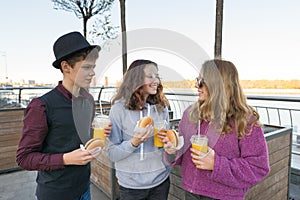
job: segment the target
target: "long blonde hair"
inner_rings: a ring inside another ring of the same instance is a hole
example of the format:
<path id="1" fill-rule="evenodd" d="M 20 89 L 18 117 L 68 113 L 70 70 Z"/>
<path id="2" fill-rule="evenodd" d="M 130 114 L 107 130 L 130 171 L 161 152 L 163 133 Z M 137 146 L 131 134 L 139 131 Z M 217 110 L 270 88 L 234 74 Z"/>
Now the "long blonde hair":
<path id="1" fill-rule="evenodd" d="M 189 118 L 192 123 L 197 123 L 199 119 L 201 121 L 205 120 L 210 122 L 210 124 L 214 126 L 215 130 L 220 130 L 217 132 L 223 132 L 224 124 L 226 120 L 226 113 L 227 107 L 226 96 L 222 78 L 217 68 L 213 63 L 209 62 L 205 62 L 202 66 L 200 73 L 200 77 L 204 78 L 204 83 L 208 90 L 209 94 L 208 100 L 202 101 L 198 101 L 193 104 L 189 112 Z"/>
<path id="2" fill-rule="evenodd" d="M 253 126 L 261 126 L 259 119 L 259 115 L 252 106 L 247 104 L 247 100 L 240 83 L 239 78 L 238 72 L 236 68 L 233 63 L 228 61 L 222 60 L 212 60 L 204 62 L 202 68 L 203 77 L 206 77 L 205 82 L 206 85 L 210 94 L 209 99 L 215 98 L 210 93 L 218 92 L 216 87 L 211 84 L 212 81 L 216 82 L 214 79 L 217 79 L 221 77 L 222 83 L 224 90 L 220 92 L 218 98 L 220 99 L 214 101 L 215 103 L 222 102 L 217 106 L 211 107 L 211 109 L 219 108 L 221 105 L 220 114 L 218 115 L 222 116 L 221 120 L 219 124 L 222 124 L 222 133 L 224 134 L 232 132 L 233 124 L 234 123 L 236 133 L 238 137 L 243 137 L 250 134 L 252 130 Z M 195 103 L 200 105 L 198 113 L 204 112 L 207 114 L 200 114 L 200 119 L 201 120 L 207 120 L 201 116 L 211 116 L 209 110 L 205 109 L 201 109 L 201 106 L 206 104 L 206 100 L 204 103 L 199 102 Z M 196 111 L 190 110 L 190 119 L 196 117 L 192 113 Z M 214 74 L 206 72 L 211 70 Z M 223 121 L 224 111 L 225 113 L 225 120 Z M 218 72 L 212 69 L 217 68 Z M 212 100 L 208 100 L 208 102 L 213 102 Z M 212 87 L 215 88 L 212 91 Z M 193 105 L 192 109 L 195 109 Z M 216 83 L 220 84 L 220 82 Z M 224 107 L 224 103 L 226 104 Z"/>

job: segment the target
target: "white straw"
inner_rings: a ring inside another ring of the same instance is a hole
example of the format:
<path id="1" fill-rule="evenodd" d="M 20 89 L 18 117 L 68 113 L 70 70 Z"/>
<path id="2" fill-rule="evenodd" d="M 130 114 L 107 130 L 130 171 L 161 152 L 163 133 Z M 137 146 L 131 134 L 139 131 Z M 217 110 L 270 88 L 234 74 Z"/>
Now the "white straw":
<path id="1" fill-rule="evenodd" d="M 198 136 L 200 136 L 200 118 L 198 121 Z"/>
<path id="2" fill-rule="evenodd" d="M 99 101 L 100 110 L 100 114 L 103 115 L 103 111 L 101 99 Z"/>

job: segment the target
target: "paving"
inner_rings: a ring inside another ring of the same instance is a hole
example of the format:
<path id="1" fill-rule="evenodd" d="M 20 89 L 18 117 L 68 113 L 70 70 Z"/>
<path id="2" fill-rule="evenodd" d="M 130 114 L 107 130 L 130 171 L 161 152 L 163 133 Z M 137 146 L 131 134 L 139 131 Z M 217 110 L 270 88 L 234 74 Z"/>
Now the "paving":
<path id="1" fill-rule="evenodd" d="M 300 200 L 300 187 L 299 185 L 291 184 L 290 183 L 290 187 L 289 200 Z"/>
<path id="2" fill-rule="evenodd" d="M 35 200 L 35 192 L 36 184 L 35 180 L 36 176 L 36 171 L 29 171 L 22 170 L 6 173 L 0 174 L 0 200 Z M 96 186 L 91 182 L 91 190 L 92 200 L 109 200 L 111 199 Z M 300 185 L 290 184 L 290 195 L 289 200 L 300 200 Z"/>
<path id="3" fill-rule="evenodd" d="M 35 183 L 36 175 L 37 171 L 30 171 L 20 170 L 22 171 L 17 171 L 13 172 L 0 174 L 0 200 L 36 200 L 35 195 L 36 181 Z M 110 198 L 99 189 L 92 183 L 91 184 L 91 190 L 92 200 L 109 200 Z"/>

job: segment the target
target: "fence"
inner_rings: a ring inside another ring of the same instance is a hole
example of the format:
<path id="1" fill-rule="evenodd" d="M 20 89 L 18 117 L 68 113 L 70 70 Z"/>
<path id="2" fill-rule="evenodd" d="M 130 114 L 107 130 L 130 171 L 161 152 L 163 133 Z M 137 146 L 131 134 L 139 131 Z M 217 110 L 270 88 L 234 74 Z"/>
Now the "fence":
<path id="1" fill-rule="evenodd" d="M 266 96 L 248 95 L 247 98 L 249 104 L 253 106 L 261 116 L 261 122 L 264 124 L 274 125 L 286 127 L 292 127 L 293 129 L 292 156 L 300 156 L 300 134 L 298 131 L 298 126 L 300 129 L 300 97 L 278 96 Z M 8 88 L 0 88 L 0 108 L 10 108 L 17 104 L 21 107 L 27 106 L 31 99 L 52 89 L 54 87 L 10 87 Z M 180 119 L 184 110 L 197 99 L 197 93 L 187 92 L 164 92 L 169 101 L 170 105 L 170 109 L 172 112 L 172 117 L 175 119 Z M 103 87 L 91 87 L 90 92 L 96 100 L 97 112 L 101 110 L 106 114 L 108 114 L 110 106 L 110 100 L 116 92 L 116 87 Z M 300 169 L 300 163 L 295 165 L 295 168 Z"/>

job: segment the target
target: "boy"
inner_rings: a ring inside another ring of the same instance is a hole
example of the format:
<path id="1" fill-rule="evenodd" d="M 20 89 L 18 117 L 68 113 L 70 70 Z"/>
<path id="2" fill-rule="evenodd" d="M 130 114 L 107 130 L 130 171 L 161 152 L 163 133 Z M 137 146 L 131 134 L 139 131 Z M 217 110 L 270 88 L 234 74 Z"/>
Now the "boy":
<path id="1" fill-rule="evenodd" d="M 59 37 L 54 44 L 53 48 L 56 59 L 53 63 L 54 67 L 61 70 L 63 78 L 54 89 L 40 97 L 32 100 L 26 109 L 22 134 L 17 152 L 16 161 L 21 168 L 28 170 L 38 170 L 36 194 L 37 199 L 42 200 L 67 200 L 82 199 L 86 200 L 90 199 L 90 162 L 96 157 L 87 151 L 83 151 L 79 148 L 81 144 L 86 142 L 90 137 L 90 130 L 95 110 L 93 97 L 89 94 L 87 90 L 95 74 L 94 69 L 95 65 L 100 49 L 98 45 L 90 45 L 84 37 L 78 32 L 72 32 Z M 105 132 L 109 135 L 109 127 Z"/>

